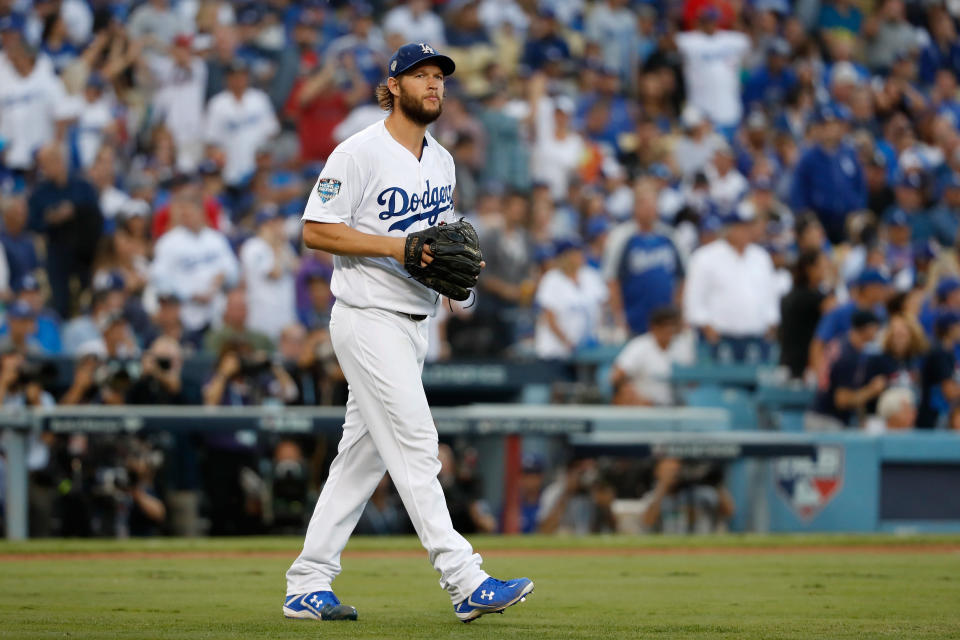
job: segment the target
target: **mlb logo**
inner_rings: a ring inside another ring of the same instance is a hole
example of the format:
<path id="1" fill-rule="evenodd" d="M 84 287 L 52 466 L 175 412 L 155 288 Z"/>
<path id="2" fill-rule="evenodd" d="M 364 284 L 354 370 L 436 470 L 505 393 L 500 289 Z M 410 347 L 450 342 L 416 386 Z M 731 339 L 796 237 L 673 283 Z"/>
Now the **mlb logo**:
<path id="1" fill-rule="evenodd" d="M 316 190 L 321 202 L 326 203 L 335 197 L 339 192 L 342 182 L 338 180 L 330 178 L 320 178 L 317 185 Z"/>
<path id="2" fill-rule="evenodd" d="M 843 484 L 844 456 L 842 447 L 834 446 L 820 446 L 814 458 L 800 457 L 779 458 L 774 465 L 773 478 L 778 492 L 800 519 L 808 522 L 821 512 L 839 492 Z"/>

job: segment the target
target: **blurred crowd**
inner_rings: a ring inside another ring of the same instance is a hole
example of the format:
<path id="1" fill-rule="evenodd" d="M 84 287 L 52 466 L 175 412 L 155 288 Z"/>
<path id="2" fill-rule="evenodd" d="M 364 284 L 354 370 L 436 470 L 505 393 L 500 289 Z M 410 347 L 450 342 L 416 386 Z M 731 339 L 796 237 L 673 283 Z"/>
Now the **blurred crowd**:
<path id="1" fill-rule="evenodd" d="M 332 0 L 0 0 L 0 399 L 6 407 L 69 404 L 340 404 L 346 391 L 328 335 L 331 257 L 303 248 L 298 217 L 326 157 L 339 142 L 384 116 L 373 98 L 390 53 L 407 41 L 425 41 L 456 59 L 457 72 L 447 80 L 444 113 L 431 130 L 457 161 L 456 209 L 476 224 L 488 265 L 469 306 L 446 304 L 431 327 L 430 358 L 569 358 L 597 346 L 622 347 L 609 379 L 616 404 L 670 405 L 679 402 L 666 379 L 673 364 L 710 360 L 780 364 L 783 377 L 819 389 L 806 421 L 808 429 L 960 428 L 960 124 L 958 2 L 927 0 L 385 0 L 372 2 Z M 210 367 L 184 367 L 199 357 Z"/>

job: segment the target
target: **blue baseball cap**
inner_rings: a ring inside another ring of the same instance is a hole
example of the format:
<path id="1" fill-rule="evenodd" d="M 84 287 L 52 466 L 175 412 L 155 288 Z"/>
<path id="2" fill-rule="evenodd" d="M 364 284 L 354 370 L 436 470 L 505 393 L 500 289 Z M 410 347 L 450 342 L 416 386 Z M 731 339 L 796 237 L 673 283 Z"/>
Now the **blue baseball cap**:
<path id="1" fill-rule="evenodd" d="M 452 75 L 455 70 L 455 63 L 450 57 L 437 53 L 433 47 L 426 43 L 409 43 L 402 46 L 394 53 L 389 62 L 388 69 L 388 77 L 395 77 L 417 66 L 429 61 L 434 62 L 440 67 L 444 75 Z"/>
<path id="2" fill-rule="evenodd" d="M 770 191 L 774 190 L 774 182 L 770 176 L 763 174 L 754 178 L 751 182 L 751 188 L 754 190 Z"/>
<path id="3" fill-rule="evenodd" d="M 749 223 L 756 219 L 756 211 L 754 205 L 747 201 L 742 201 L 731 210 L 721 217 L 724 226 Z"/>
<path id="4" fill-rule="evenodd" d="M 720 12 L 715 6 L 711 5 L 707 5 L 701 8 L 698 14 L 698 18 L 702 20 L 718 20 L 720 17 Z"/>
<path id="5" fill-rule="evenodd" d="M 890 281 L 888 277 L 877 269 L 868 268 L 863 270 L 854 280 L 852 284 L 857 287 L 861 287 L 873 284 L 889 285 Z"/>
<path id="6" fill-rule="evenodd" d="M 524 453 L 522 457 L 521 467 L 523 473 L 542 473 L 545 469 L 546 466 L 545 461 L 542 455 L 535 453 Z"/>
<path id="7" fill-rule="evenodd" d="M 655 163 L 649 166 L 648 172 L 650 176 L 664 180 L 671 180 L 672 176 L 672 172 L 666 164 L 662 163 Z"/>
<path id="8" fill-rule="evenodd" d="M 593 216 L 587 221 L 585 229 L 585 235 L 588 240 L 592 240 L 609 230 L 610 224 L 608 220 L 603 216 Z"/>
<path id="9" fill-rule="evenodd" d="M 93 286 L 94 292 L 117 291 L 123 291 L 125 284 L 123 276 L 119 272 L 111 271 L 100 275 L 94 278 Z"/>
<path id="10" fill-rule="evenodd" d="M 938 301 L 942 302 L 952 293 L 960 288 L 960 279 L 951 276 L 947 276 L 940 280 L 936 287 L 935 293 Z"/>
<path id="11" fill-rule="evenodd" d="M 791 54 L 791 46 L 787 40 L 778 36 L 769 42 L 766 47 L 766 55 L 777 55 L 787 57 Z"/>
<path id="12" fill-rule="evenodd" d="M 937 332 L 943 332 L 960 322 L 960 313 L 951 309 L 940 311 L 936 318 L 935 324 Z"/>
<path id="13" fill-rule="evenodd" d="M 0 33 L 11 31 L 23 32 L 25 21 L 21 14 L 12 13 L 4 16 L 0 16 Z"/>
<path id="14" fill-rule="evenodd" d="M 255 214 L 255 223 L 257 226 L 280 217 L 279 208 L 274 204 L 266 204 Z"/>
<path id="15" fill-rule="evenodd" d="M 92 72 L 88 77 L 86 84 L 87 87 L 93 88 L 101 91 L 106 88 L 107 84 L 105 78 L 98 72 Z"/>
<path id="16" fill-rule="evenodd" d="M 40 291 L 40 284 L 36 277 L 32 273 L 24 274 L 18 283 L 17 291 Z"/>
<path id="17" fill-rule="evenodd" d="M 8 309 L 7 314 L 10 319 L 23 319 L 34 318 L 36 315 L 31 305 L 26 302 L 21 300 L 13 303 Z"/>
<path id="18" fill-rule="evenodd" d="M 887 212 L 883 217 L 883 221 L 887 226 L 906 227 L 910 226 L 909 218 L 907 213 L 898 207 Z"/>
<path id="19" fill-rule="evenodd" d="M 304 267 L 304 277 L 308 280 L 319 279 L 324 280 L 329 282 L 332 276 L 332 268 L 325 264 L 315 261 L 308 264 Z"/>
<path id="20" fill-rule="evenodd" d="M 901 173 L 896 182 L 896 186 L 917 189 L 922 189 L 924 185 L 923 176 L 915 171 Z"/>
<path id="21" fill-rule="evenodd" d="M 579 239 L 567 237 L 556 240 L 553 245 L 553 252 L 554 256 L 558 256 L 570 250 L 578 250 L 582 249 L 582 244 Z"/>
<path id="22" fill-rule="evenodd" d="M 845 122 L 849 119 L 846 110 L 836 105 L 830 104 L 821 105 L 814 113 L 813 120 L 819 124 L 836 121 Z"/>

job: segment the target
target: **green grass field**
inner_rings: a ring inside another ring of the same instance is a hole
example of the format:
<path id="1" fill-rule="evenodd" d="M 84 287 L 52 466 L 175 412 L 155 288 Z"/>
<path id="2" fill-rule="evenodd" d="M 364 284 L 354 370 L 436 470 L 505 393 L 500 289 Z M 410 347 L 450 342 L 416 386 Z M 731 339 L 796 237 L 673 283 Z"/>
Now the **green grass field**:
<path id="1" fill-rule="evenodd" d="M 46 541 L 0 544 L 0 638 L 241 639 L 334 638 L 404 639 L 409 638 L 598 638 L 727 639 L 960 638 L 960 537 L 745 537 L 733 536 L 718 538 L 477 538 L 472 541 L 485 556 L 485 568 L 496 577 L 530 576 L 537 589 L 523 604 L 465 625 L 457 621 L 416 539 L 354 539 L 343 558 L 344 572 L 335 584 L 338 595 L 361 612 L 358 623 L 287 621 L 280 616 L 285 570 L 299 550 L 299 538 L 277 538 L 123 541 Z"/>

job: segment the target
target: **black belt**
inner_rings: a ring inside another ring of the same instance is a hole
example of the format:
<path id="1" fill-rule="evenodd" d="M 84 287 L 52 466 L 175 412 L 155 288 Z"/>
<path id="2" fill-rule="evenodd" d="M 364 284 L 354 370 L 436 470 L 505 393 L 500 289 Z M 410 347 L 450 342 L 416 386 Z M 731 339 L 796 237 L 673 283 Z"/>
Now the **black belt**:
<path id="1" fill-rule="evenodd" d="M 424 314 L 413 314 L 401 312 L 397 312 L 397 313 L 414 321 L 419 322 L 425 320 L 428 316 Z"/>

